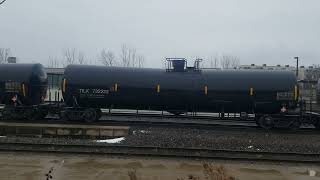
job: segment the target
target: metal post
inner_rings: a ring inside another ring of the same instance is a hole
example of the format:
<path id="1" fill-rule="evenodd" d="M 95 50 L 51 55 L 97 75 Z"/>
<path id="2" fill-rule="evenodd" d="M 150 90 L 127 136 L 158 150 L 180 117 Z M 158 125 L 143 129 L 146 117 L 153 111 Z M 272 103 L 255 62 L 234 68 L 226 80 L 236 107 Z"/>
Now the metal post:
<path id="1" fill-rule="evenodd" d="M 299 57 L 294 57 L 295 60 L 296 58 L 296 77 L 298 77 L 298 69 L 299 61 Z"/>

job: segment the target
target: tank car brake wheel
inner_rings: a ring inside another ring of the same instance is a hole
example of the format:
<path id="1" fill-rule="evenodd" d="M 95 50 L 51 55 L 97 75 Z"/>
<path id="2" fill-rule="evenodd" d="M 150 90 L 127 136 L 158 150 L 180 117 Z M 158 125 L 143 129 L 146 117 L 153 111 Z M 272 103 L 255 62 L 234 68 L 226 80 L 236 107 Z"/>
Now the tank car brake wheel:
<path id="1" fill-rule="evenodd" d="M 267 130 L 268 130 L 274 127 L 274 122 L 272 117 L 268 115 L 263 115 L 265 116 L 260 117 L 258 121 L 258 125 L 263 128 Z"/>
<path id="2" fill-rule="evenodd" d="M 97 111 L 95 109 L 91 108 L 87 109 L 85 109 L 83 113 L 82 118 L 85 122 L 95 122 L 97 118 Z"/>

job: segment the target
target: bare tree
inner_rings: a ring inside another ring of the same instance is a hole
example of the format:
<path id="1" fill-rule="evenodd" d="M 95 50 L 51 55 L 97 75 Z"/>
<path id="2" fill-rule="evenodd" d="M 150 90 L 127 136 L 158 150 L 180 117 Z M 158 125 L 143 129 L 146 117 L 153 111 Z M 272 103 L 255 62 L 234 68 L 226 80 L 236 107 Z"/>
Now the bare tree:
<path id="1" fill-rule="evenodd" d="M 83 52 L 79 52 L 78 55 L 78 60 L 79 64 L 85 64 L 86 63 L 85 60 L 85 56 Z"/>
<path id="2" fill-rule="evenodd" d="M 138 55 L 137 58 L 137 66 L 140 68 L 144 67 L 145 59 L 146 58 L 142 55 Z"/>
<path id="3" fill-rule="evenodd" d="M 239 58 L 235 56 L 230 56 L 232 57 L 231 60 L 231 68 L 236 68 L 240 66 L 240 59 Z"/>
<path id="4" fill-rule="evenodd" d="M 9 48 L 0 48 L 0 64 L 6 63 L 9 56 L 10 56 L 11 52 Z"/>
<path id="5" fill-rule="evenodd" d="M 137 56 L 136 49 L 125 44 L 124 43 L 121 47 L 120 57 L 121 63 L 122 66 L 127 67 L 136 67 L 137 65 Z"/>
<path id="6" fill-rule="evenodd" d="M 49 57 L 48 62 L 48 67 L 51 68 L 58 68 L 59 66 L 59 62 L 57 58 L 58 57 Z"/>
<path id="7" fill-rule="evenodd" d="M 100 54 L 100 59 L 102 63 L 106 66 L 114 66 L 115 64 L 115 60 L 116 58 L 113 52 L 109 50 L 107 51 L 104 49 L 103 49 Z"/>
<path id="8" fill-rule="evenodd" d="M 137 66 L 137 62 L 136 49 L 134 48 L 129 48 L 129 60 L 130 64 L 132 67 L 136 67 Z"/>
<path id="9" fill-rule="evenodd" d="M 210 64 L 210 68 L 218 68 L 219 65 L 218 58 L 217 56 L 210 56 L 209 58 Z"/>
<path id="10" fill-rule="evenodd" d="M 305 74 L 305 80 L 312 81 L 318 81 L 320 78 L 320 65 L 318 64 L 313 64 L 312 66 L 306 69 Z"/>
<path id="11" fill-rule="evenodd" d="M 63 50 L 63 54 L 65 62 L 64 61 L 64 66 L 71 64 L 75 64 L 76 60 L 76 52 L 75 48 L 71 49 L 67 49 Z"/>
<path id="12" fill-rule="evenodd" d="M 227 55 L 223 55 L 220 60 L 220 63 L 223 69 L 227 69 L 234 68 L 238 67 L 240 65 L 240 61 L 239 58 L 238 58 L 234 56 Z"/>
<path id="13" fill-rule="evenodd" d="M 105 66 L 109 66 L 109 64 L 107 58 L 107 54 L 105 49 L 101 50 L 99 57 L 99 58 L 103 65 L 104 64 Z"/>
<path id="14" fill-rule="evenodd" d="M 1 2 L 0 0 L 0 5 L 1 5 L 7 0 L 2 0 Z"/>
<path id="15" fill-rule="evenodd" d="M 121 62 L 122 66 L 127 67 L 131 66 L 130 65 L 130 61 L 129 48 L 126 44 L 122 44 L 121 48 L 120 59 L 121 57 Z"/>

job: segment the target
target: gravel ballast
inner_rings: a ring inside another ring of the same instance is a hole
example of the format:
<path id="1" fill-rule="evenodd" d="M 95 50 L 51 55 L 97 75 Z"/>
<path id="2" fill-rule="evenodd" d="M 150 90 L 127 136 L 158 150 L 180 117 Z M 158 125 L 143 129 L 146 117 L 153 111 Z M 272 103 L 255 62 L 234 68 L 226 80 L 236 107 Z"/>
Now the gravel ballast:
<path id="1" fill-rule="evenodd" d="M 46 138 L 24 137 L 0 137 L 0 143 L 16 142 L 31 143 L 69 144 L 82 144 L 111 146 L 118 145 L 141 146 L 172 147 L 187 148 L 221 149 L 226 150 L 233 150 L 262 152 L 307 153 L 320 153 L 320 136 L 317 132 L 305 134 L 301 133 L 301 134 L 292 132 L 288 133 L 267 132 L 262 130 L 258 131 L 234 130 L 230 131 L 224 130 L 206 130 L 194 128 L 175 128 L 153 127 L 132 127 L 130 131 L 130 135 L 126 136 L 122 141 L 115 143 L 108 143 L 108 141 L 98 141 L 90 139 L 57 138 Z"/>

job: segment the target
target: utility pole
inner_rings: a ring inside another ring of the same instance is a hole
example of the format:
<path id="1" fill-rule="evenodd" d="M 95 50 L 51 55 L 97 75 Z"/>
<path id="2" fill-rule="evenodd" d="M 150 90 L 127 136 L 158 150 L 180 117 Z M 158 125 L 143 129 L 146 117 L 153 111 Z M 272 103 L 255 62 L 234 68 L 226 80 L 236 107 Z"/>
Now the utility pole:
<path id="1" fill-rule="evenodd" d="M 299 57 L 294 57 L 295 60 L 296 58 L 296 77 L 298 77 L 298 69 L 299 65 L 298 67 L 299 63 Z"/>

